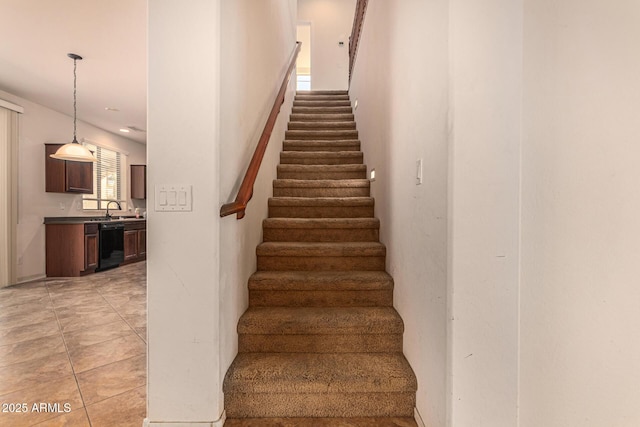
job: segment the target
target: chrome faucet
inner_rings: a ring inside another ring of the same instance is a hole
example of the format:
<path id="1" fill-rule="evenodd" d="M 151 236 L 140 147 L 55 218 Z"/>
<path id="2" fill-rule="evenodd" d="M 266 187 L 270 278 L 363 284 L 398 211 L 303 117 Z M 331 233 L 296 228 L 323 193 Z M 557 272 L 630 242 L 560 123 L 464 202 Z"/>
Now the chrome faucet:
<path id="1" fill-rule="evenodd" d="M 115 200 L 110 200 L 107 204 L 106 218 L 110 219 L 112 216 L 109 212 L 109 205 L 112 203 L 116 203 L 116 206 L 117 204 L 119 210 L 122 210 L 122 208 L 119 202 Z"/>

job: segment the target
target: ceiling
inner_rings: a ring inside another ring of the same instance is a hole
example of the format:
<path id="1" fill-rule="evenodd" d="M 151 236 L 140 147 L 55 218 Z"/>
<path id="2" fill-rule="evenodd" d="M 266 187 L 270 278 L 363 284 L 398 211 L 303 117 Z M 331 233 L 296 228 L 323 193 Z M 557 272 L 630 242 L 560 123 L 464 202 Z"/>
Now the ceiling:
<path id="1" fill-rule="evenodd" d="M 147 23 L 147 0 L 0 0 L 0 89 L 73 117 L 73 60 L 67 57 L 67 53 L 75 53 L 85 58 L 77 63 L 77 118 L 109 132 L 146 144 L 146 133 L 132 130 L 128 133 L 119 132 L 121 128 L 133 127 L 142 130 L 146 129 L 147 50 L 146 45 Z M 118 111 L 106 110 L 112 107 Z"/>

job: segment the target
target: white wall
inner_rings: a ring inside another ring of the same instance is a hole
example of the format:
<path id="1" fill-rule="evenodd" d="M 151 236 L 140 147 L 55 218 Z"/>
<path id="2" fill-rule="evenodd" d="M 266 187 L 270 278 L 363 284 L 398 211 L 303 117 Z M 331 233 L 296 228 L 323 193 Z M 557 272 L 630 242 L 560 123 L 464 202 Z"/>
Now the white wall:
<path id="1" fill-rule="evenodd" d="M 148 216 L 148 373 L 147 416 L 152 425 L 165 422 L 212 422 L 218 420 L 223 410 L 221 400 L 219 317 L 219 150 L 219 1 L 195 0 L 186 5 L 169 0 L 149 1 L 148 152 L 149 211 Z M 192 186 L 193 209 L 189 212 L 154 212 L 154 186 L 163 184 L 183 184 Z"/>
<path id="2" fill-rule="evenodd" d="M 297 24 L 297 39 L 301 44 L 300 52 L 297 59 L 296 68 L 298 75 L 309 75 L 311 68 L 311 27 L 310 23 Z"/>
<path id="3" fill-rule="evenodd" d="M 298 0 L 298 11 L 297 18 L 299 22 L 311 22 L 311 90 L 331 89 L 338 90 L 348 88 L 348 66 L 349 60 L 348 47 L 355 10 L 356 0 Z M 344 41 L 343 47 L 338 45 L 338 41 Z"/>
<path id="4" fill-rule="evenodd" d="M 640 425 L 640 285 L 640 191 L 639 145 L 640 125 L 640 55 L 635 42 L 640 39 L 640 3 L 634 0 L 607 2 L 594 0 L 578 1 L 527 0 L 525 12 L 525 48 L 524 121 L 522 201 L 522 255 L 520 421 L 522 427 L 608 426 L 629 427 Z"/>
<path id="5" fill-rule="evenodd" d="M 451 113 L 449 205 L 450 249 L 449 269 L 450 341 L 450 426 L 511 427 L 517 425 L 519 264 L 519 197 L 522 67 L 522 0 L 491 0 L 480 2 L 465 0 L 450 0 Z"/>
<path id="6" fill-rule="evenodd" d="M 296 42 L 296 0 L 242 0 L 222 3 L 221 60 L 220 189 L 219 205 L 233 201 L 255 149 L 290 61 Z M 242 220 L 237 220 L 235 215 L 224 217 L 220 225 L 220 300 L 224 302 L 220 309 L 221 321 L 221 375 L 223 376 L 236 355 L 238 346 L 237 321 L 248 306 L 248 277 L 256 271 L 256 247 L 262 240 L 262 220 L 267 217 L 267 199 L 273 195 L 272 182 L 276 177 L 276 170 L 295 91 L 295 72 L 289 85 L 285 102 L 282 106 L 257 178 L 253 196 Z"/>
<path id="7" fill-rule="evenodd" d="M 219 218 L 220 206 L 234 198 L 281 83 L 287 63 L 295 46 L 296 2 L 250 0 L 229 2 L 198 0 L 187 4 L 161 0 L 149 3 L 149 185 L 179 183 L 193 185 L 193 211 L 186 214 L 150 212 L 148 269 L 149 355 L 148 417 L 151 424 L 174 425 L 221 424 L 223 409 L 222 380 L 237 351 L 237 320 L 247 306 L 247 279 L 256 269 L 255 247 L 261 242 L 261 222 L 267 212 L 267 199 L 272 193 L 271 181 L 274 177 L 292 99 L 294 79 L 275 130 L 244 219 L 238 222 L 235 216 Z M 152 194 L 148 206 L 154 206 Z"/>
<path id="8" fill-rule="evenodd" d="M 19 136 L 18 197 L 17 258 L 19 263 L 17 273 L 18 282 L 45 276 L 45 229 L 42 218 L 52 216 L 72 216 L 99 215 L 95 212 L 82 210 L 79 204 L 82 199 L 81 195 L 55 193 L 45 193 L 45 166 L 44 143 L 65 143 L 71 141 L 73 134 L 73 118 L 40 105 L 5 92 L 0 91 L 0 98 L 24 107 L 24 113 L 19 116 Z M 128 152 L 128 164 L 146 164 L 146 151 L 144 145 L 102 130 L 78 120 L 77 127 L 78 140 L 86 139 L 105 146 Z M 126 167 L 126 181 L 129 182 L 130 168 Z M 126 198 L 130 197 L 130 187 L 126 185 Z M 129 207 L 134 207 L 129 200 Z"/>
<path id="9" fill-rule="evenodd" d="M 425 2 L 417 0 L 397 2 L 370 0 L 350 91 L 352 103 L 357 99 L 356 120 L 368 169 L 376 168 L 376 181 L 372 183 L 372 193 L 376 201 L 376 215 L 381 221 L 381 240 L 387 247 L 387 269 L 395 279 L 394 304 L 405 322 L 404 351 L 418 378 L 417 407 L 427 427 L 444 426 L 446 419 L 447 320 L 446 313 L 447 283 L 447 165 L 448 61 L 448 6 L 445 0 Z M 423 159 L 423 185 L 415 185 L 415 165 L 418 158 Z"/>
<path id="10" fill-rule="evenodd" d="M 427 426 L 511 426 L 532 427 L 601 426 L 632 427 L 640 424 L 640 402 L 636 388 L 640 382 L 639 239 L 638 148 L 640 97 L 640 56 L 631 41 L 639 38 L 640 7 L 636 1 L 624 0 L 615 4 L 598 1 L 507 0 L 429 2 L 430 7 L 443 6 L 444 12 L 427 11 L 427 5 L 371 0 L 351 92 L 359 101 L 358 120 L 367 162 L 379 172 L 373 189 L 383 229 L 382 237 L 389 249 L 389 267 L 397 280 L 396 304 L 406 323 L 405 351 L 419 378 L 418 408 Z M 433 224 L 432 211 L 442 205 L 433 193 L 426 202 L 394 182 L 395 177 L 410 178 L 408 159 L 422 148 L 433 163 L 425 166 L 434 184 L 449 162 L 448 202 L 449 236 L 437 246 L 434 232 L 421 239 L 420 231 Z M 448 245 L 449 258 L 443 277 L 448 277 L 448 343 L 435 339 L 446 324 L 435 315 L 441 308 L 435 299 L 422 296 L 416 280 L 405 284 L 406 277 L 423 277 L 432 291 L 439 284 L 427 269 Z M 442 102 L 449 115 L 448 154 L 439 152 L 437 125 L 443 120 L 436 106 L 438 91 L 427 91 L 431 81 L 448 88 Z M 442 366 L 440 354 L 447 354 L 448 390 L 426 372 Z M 396 53 L 410 36 L 431 45 L 420 51 L 409 45 L 407 54 Z M 447 421 L 442 417 L 444 394 L 448 402 Z M 437 78 L 436 70 L 449 69 L 447 78 Z M 427 71 L 419 64 L 429 55 Z M 401 232 L 406 223 L 415 233 Z"/>

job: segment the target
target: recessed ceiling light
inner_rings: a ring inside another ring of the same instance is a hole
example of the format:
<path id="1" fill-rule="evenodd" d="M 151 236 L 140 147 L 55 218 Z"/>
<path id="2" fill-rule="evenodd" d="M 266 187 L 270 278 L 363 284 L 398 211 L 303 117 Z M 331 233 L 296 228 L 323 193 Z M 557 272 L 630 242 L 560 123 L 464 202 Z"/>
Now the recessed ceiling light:
<path id="1" fill-rule="evenodd" d="M 119 109 L 111 107 L 105 107 L 105 110 L 108 111 L 116 112 L 120 110 Z"/>
<path id="2" fill-rule="evenodd" d="M 146 130 L 139 128 L 135 126 L 128 126 L 128 130 L 129 129 L 135 132 L 146 132 Z"/>
<path id="3" fill-rule="evenodd" d="M 122 128 L 118 130 L 120 130 L 120 131 L 125 133 L 129 133 L 131 131 L 128 129 Z"/>

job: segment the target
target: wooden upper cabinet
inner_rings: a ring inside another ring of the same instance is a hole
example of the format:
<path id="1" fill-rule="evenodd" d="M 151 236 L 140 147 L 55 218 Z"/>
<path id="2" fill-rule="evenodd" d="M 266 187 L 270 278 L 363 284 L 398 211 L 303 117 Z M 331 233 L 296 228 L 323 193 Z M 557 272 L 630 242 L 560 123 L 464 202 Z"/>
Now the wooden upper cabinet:
<path id="1" fill-rule="evenodd" d="M 60 160 L 51 158 L 49 154 L 54 154 L 62 144 L 45 144 L 45 162 L 46 192 L 71 193 L 93 194 L 93 163 L 89 162 L 79 162 Z"/>
<path id="2" fill-rule="evenodd" d="M 146 199 L 146 165 L 131 165 L 131 199 Z"/>

